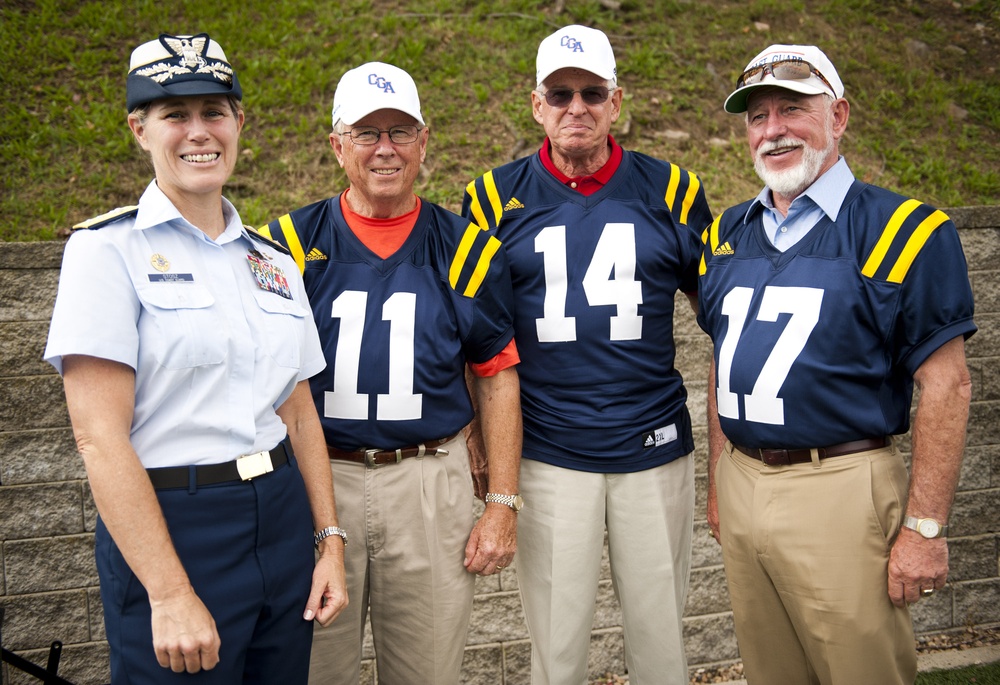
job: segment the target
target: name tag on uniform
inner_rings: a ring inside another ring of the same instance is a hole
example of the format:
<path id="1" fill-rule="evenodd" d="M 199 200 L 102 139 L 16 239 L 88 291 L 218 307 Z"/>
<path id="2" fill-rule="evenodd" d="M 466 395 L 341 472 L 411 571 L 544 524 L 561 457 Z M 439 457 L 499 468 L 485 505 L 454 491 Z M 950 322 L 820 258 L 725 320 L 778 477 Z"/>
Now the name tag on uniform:
<path id="1" fill-rule="evenodd" d="M 292 294 L 286 278 L 280 268 L 253 254 L 248 254 L 247 258 L 252 272 L 260 288 L 292 300 Z"/>
<path id="2" fill-rule="evenodd" d="M 149 282 L 194 282 L 193 274 L 187 273 L 160 273 L 158 274 L 148 274 Z"/>

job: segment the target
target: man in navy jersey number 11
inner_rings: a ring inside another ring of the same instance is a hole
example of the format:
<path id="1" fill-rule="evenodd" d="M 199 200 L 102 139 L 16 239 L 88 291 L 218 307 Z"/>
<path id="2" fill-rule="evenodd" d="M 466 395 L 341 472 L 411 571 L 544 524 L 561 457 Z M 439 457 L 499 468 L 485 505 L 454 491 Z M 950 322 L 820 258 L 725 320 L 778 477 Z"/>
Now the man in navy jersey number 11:
<path id="1" fill-rule="evenodd" d="M 507 251 L 513 279 L 524 427 L 524 452 L 521 467 L 522 492 L 529 503 L 519 520 L 518 583 L 532 641 L 532 685 L 584 683 L 587 679 L 587 654 L 595 609 L 605 531 L 608 535 L 613 585 L 623 612 L 626 663 L 631 684 L 688 682 L 681 621 L 688 584 L 694 502 L 691 429 L 682 379 L 674 367 L 673 324 L 675 294 L 697 291 L 698 233 L 712 218 L 699 178 L 675 165 L 622 149 L 608 133 L 620 112 L 623 96 L 609 39 L 600 30 L 574 25 L 563 28 L 541 41 L 536 58 L 536 89 L 531 92 L 533 115 L 547 135 L 538 153 L 488 172 L 468 185 L 462 213 L 484 227 L 493 228 Z"/>
<path id="2" fill-rule="evenodd" d="M 710 451 L 708 522 L 721 545 L 745 676 L 749 684 L 896 685 L 913 683 L 917 669 L 909 605 L 943 588 L 948 574 L 947 522 L 961 464 L 971 391 L 963 343 L 976 329 L 966 264 L 955 226 L 942 212 L 920 202 L 856 180 L 838 149 L 850 115 L 843 84 L 828 56 L 814 46 L 771 45 L 749 63 L 724 106 L 729 113 L 744 113 L 751 156 L 765 187 L 756 198 L 725 211 L 703 234 L 699 322 L 715 342 L 708 397 Z M 912 430 L 911 474 L 890 437 L 908 431 L 913 384 L 921 390 Z"/>
<path id="3" fill-rule="evenodd" d="M 265 232 L 289 247 L 301 270 L 328 366 L 310 382 L 335 475 L 338 519 L 353 535 L 344 552 L 349 605 L 329 628 L 315 631 L 310 678 L 314 685 L 358 685 L 365 617 L 370 614 L 379 683 L 458 685 L 471 612 L 476 574 L 492 575 L 510 563 L 515 553 L 521 425 L 513 332 L 511 279 L 503 250 L 493 235 L 413 193 L 428 138 L 415 83 L 403 69 L 375 61 L 345 72 L 335 90 L 330 143 L 351 184 L 343 193 L 296 210 L 270 223 Z M 461 432 L 474 416 L 464 372 L 470 364 L 488 461 L 489 492 L 484 515 L 473 525 L 473 489 L 467 447 Z"/>

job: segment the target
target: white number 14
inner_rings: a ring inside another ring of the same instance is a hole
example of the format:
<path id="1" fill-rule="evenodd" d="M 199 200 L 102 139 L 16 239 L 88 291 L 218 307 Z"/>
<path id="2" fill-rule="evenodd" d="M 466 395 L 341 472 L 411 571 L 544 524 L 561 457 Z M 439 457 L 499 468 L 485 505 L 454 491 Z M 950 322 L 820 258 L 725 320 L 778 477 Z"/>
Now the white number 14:
<path id="1" fill-rule="evenodd" d="M 642 284 L 635 279 L 636 263 L 636 249 L 634 223 L 607 223 L 603 230 L 582 283 L 590 306 L 615 305 L 617 314 L 610 318 L 610 340 L 636 340 L 642 338 L 642 317 L 638 315 L 638 307 L 642 302 Z M 536 319 L 536 330 L 539 342 L 568 342 L 577 340 L 576 317 L 566 317 L 566 304 L 568 285 L 566 226 L 550 226 L 541 230 L 535 238 L 535 251 L 543 254 L 545 282 L 545 296 L 543 306 L 543 317 Z"/>

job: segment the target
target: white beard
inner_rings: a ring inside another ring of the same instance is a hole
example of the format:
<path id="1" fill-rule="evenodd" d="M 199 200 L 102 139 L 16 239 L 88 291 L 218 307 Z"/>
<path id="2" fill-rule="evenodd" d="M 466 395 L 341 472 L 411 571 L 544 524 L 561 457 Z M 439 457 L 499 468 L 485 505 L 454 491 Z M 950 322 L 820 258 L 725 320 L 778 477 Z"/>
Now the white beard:
<path id="1" fill-rule="evenodd" d="M 816 180 L 823 165 L 833 151 L 835 142 L 831 131 L 828 130 L 825 149 L 821 150 L 811 147 L 803 141 L 788 137 L 784 137 L 777 140 L 763 143 L 756 152 L 754 159 L 754 167 L 757 174 L 773 192 L 788 198 L 796 198 Z M 779 171 L 770 171 L 764 161 L 765 155 L 772 150 L 801 144 L 802 156 L 800 161 L 795 167 Z"/>

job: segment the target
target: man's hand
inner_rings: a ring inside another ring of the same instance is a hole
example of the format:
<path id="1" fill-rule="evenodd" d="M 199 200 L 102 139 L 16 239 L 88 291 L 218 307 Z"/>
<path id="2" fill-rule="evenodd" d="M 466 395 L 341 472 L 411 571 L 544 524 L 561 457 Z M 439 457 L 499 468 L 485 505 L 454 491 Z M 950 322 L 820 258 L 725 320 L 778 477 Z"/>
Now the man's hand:
<path id="1" fill-rule="evenodd" d="M 918 533 L 903 526 L 891 550 L 888 568 L 888 593 L 894 605 L 901 607 L 914 603 L 925 597 L 924 591 L 929 589 L 938 590 L 944 587 L 948 573 L 948 548 L 946 538 L 925 539 Z"/>
<path id="2" fill-rule="evenodd" d="M 346 589 L 346 577 L 343 558 L 343 543 L 339 537 L 333 536 L 322 543 L 320 556 L 314 569 L 311 590 L 303 616 L 304 620 L 310 621 L 314 619 L 322 626 L 328 626 L 348 604 L 348 595 Z M 328 546 L 341 545 L 339 553 L 327 548 Z"/>
<path id="3" fill-rule="evenodd" d="M 192 588 L 186 592 L 158 601 L 151 600 L 153 646 L 159 665 L 175 672 L 197 673 L 201 670 L 211 670 L 218 664 L 221 641 L 213 617 Z"/>
<path id="4" fill-rule="evenodd" d="M 464 564 L 468 572 L 483 575 L 491 575 L 508 566 L 512 561 L 516 552 L 516 539 L 517 513 L 505 504 L 491 503 L 486 505 L 485 512 L 473 528 L 466 549 Z"/>

